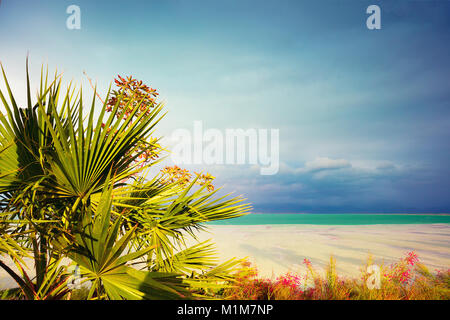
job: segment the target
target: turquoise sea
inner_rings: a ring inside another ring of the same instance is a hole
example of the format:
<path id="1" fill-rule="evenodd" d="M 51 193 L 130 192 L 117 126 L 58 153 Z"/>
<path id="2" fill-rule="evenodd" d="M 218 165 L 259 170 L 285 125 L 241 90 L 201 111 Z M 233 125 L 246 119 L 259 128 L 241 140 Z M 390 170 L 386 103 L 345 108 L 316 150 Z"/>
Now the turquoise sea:
<path id="1" fill-rule="evenodd" d="M 300 224 L 323 225 L 362 225 L 385 224 L 422 224 L 445 223 L 450 223 L 450 214 L 443 215 L 439 214 L 250 214 L 239 218 L 210 222 L 209 225 L 258 225 L 281 224 Z"/>

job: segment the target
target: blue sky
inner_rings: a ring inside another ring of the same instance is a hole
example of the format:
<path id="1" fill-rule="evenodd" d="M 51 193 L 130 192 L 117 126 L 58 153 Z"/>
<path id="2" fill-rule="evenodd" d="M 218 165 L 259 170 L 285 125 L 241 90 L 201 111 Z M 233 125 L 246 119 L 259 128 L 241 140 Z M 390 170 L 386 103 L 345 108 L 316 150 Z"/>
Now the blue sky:
<path id="1" fill-rule="evenodd" d="M 35 80 L 42 62 L 63 72 L 66 80 L 75 79 L 88 90 L 83 71 L 96 81 L 104 93 L 115 74 L 133 75 L 159 90 L 169 112 L 160 127 L 159 135 L 168 135 L 177 128 L 191 129 L 194 120 L 201 120 L 208 128 L 278 128 L 280 132 L 280 172 L 272 176 L 262 176 L 248 165 L 203 166 L 218 178 L 216 184 L 224 186 L 224 191 L 244 194 L 254 206 L 255 212 L 450 212 L 450 146 L 450 1 L 340 1 L 336 0 L 306 1 L 77 1 L 46 1 L 2 0 L 0 6 L 0 58 L 16 91 L 24 93 L 24 71 L 25 59 L 28 51 Z M 367 30 L 365 9 L 373 3 L 381 7 L 381 30 Z M 81 30 L 66 29 L 66 8 L 72 3 L 81 7 Z"/>

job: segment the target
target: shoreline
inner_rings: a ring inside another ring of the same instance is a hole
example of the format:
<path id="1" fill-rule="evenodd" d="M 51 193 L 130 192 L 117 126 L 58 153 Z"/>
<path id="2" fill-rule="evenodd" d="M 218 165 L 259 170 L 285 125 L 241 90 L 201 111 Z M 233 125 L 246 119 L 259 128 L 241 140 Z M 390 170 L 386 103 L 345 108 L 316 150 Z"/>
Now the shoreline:
<path id="1" fill-rule="evenodd" d="M 329 213 L 325 212 L 321 213 L 310 213 L 306 212 L 296 213 L 270 213 L 256 212 L 254 212 L 249 214 L 253 214 L 261 215 L 268 214 L 278 214 L 282 215 L 287 214 L 314 215 L 319 215 L 323 214 L 334 215 L 348 215 L 355 214 L 374 215 L 450 215 L 450 213 L 388 213 L 384 212 L 378 213 L 357 212 L 349 213 Z"/>
<path id="2" fill-rule="evenodd" d="M 308 258 L 316 268 L 324 270 L 332 255 L 336 260 L 336 266 L 339 274 L 354 277 L 359 276 L 361 267 L 365 264 L 369 255 L 373 256 L 375 264 L 390 264 L 397 261 L 409 251 L 415 251 L 419 256 L 420 262 L 424 263 L 431 271 L 450 268 L 450 225 L 443 223 L 436 224 L 348 225 L 300 225 L 288 224 L 258 225 L 208 225 L 208 233 L 202 233 L 198 240 L 203 241 L 210 238 L 215 242 L 219 258 L 221 262 L 233 257 L 241 258 L 248 257 L 250 262 L 258 268 L 261 276 L 272 277 L 288 272 L 305 273 L 306 269 L 303 263 L 303 259 Z"/>
<path id="3" fill-rule="evenodd" d="M 445 223 L 435 224 L 327 225 L 274 224 L 270 225 L 208 225 L 205 231 L 198 233 L 198 241 L 204 241 L 210 239 L 215 243 L 219 263 L 235 257 L 239 259 L 247 257 L 252 264 L 257 267 L 260 276 L 272 278 L 288 272 L 303 274 L 307 271 L 302 259 L 309 259 L 315 269 L 322 273 L 332 255 L 336 260 L 336 268 L 339 275 L 354 277 L 359 277 L 361 268 L 365 264 L 370 253 L 373 257 L 375 265 L 388 264 L 399 261 L 409 251 L 414 251 L 418 254 L 420 261 L 433 272 L 437 269 L 450 269 L 450 225 Z M 4 270 L 0 268 L 0 289 L 17 286 L 15 282 Z M 187 244 L 195 244 L 194 240 L 188 240 Z"/>
<path id="4" fill-rule="evenodd" d="M 383 213 L 377 214 L 360 214 L 356 213 L 350 214 L 331 214 L 326 213 L 322 214 L 250 214 L 229 220 L 221 220 L 209 222 L 206 224 L 215 226 L 224 225 L 232 226 L 237 225 L 325 225 L 343 226 L 368 225 L 390 225 L 435 224 L 450 224 L 450 215 L 446 214 L 387 214 Z"/>

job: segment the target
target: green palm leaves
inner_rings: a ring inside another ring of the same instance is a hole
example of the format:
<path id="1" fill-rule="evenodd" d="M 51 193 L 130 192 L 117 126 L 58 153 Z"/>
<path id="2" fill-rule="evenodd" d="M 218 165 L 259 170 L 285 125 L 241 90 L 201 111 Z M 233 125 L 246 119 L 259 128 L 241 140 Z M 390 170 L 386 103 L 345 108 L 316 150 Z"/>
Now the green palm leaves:
<path id="1" fill-rule="evenodd" d="M 100 203 L 93 214 L 85 214 L 81 228 L 72 239 L 59 238 L 56 245 L 63 252 L 75 263 L 81 267 L 81 275 L 92 282 L 88 298 L 106 296 L 112 299 L 176 299 L 188 297 L 189 293 L 178 274 L 143 271 L 137 270 L 130 266 L 132 262 L 146 255 L 155 248 L 151 247 L 130 253 L 132 239 L 136 236 L 134 227 L 127 231 L 122 237 L 118 238 L 122 218 L 117 218 L 115 222 L 111 224 L 111 205 L 112 189 L 110 185 L 101 195 Z"/>
<path id="2" fill-rule="evenodd" d="M 11 269 L 6 271 L 21 285 L 24 298 L 61 298 L 66 296 L 68 271 L 54 262 L 66 258 L 79 267 L 83 278 L 91 282 L 89 299 L 175 299 L 192 297 L 192 292 L 220 284 L 231 279 L 230 272 L 237 263 L 233 260 L 217 266 L 213 245 L 207 242 L 189 245 L 187 239 L 196 240 L 196 231 L 204 229 L 207 221 L 237 217 L 247 213 L 251 208 L 241 198 L 219 197 L 217 191 L 209 192 L 208 182 L 198 187 L 195 179 L 186 185 L 166 181 L 161 173 L 149 178 L 154 162 L 140 160 L 145 151 L 158 149 L 157 140 L 151 137 L 157 124 L 160 120 L 163 106 L 142 94 L 127 93 L 123 100 L 123 90 L 113 93 L 113 98 L 107 97 L 96 115 L 96 91 L 86 109 L 81 90 L 77 92 L 69 85 L 63 95 L 61 78 L 57 75 L 50 83 L 47 71 L 41 70 L 41 79 L 36 101 L 32 103 L 31 88 L 27 70 L 27 104 L 25 108 L 18 107 L 2 66 L 2 71 L 6 87 L 6 94 L 0 91 L 0 99 L 7 114 L 0 114 L 0 252 L 15 260 L 20 270 L 24 256 L 33 257 L 35 264 L 36 277 L 31 279 L 25 274 Z M 0 257 L 0 266 L 6 267 Z"/>

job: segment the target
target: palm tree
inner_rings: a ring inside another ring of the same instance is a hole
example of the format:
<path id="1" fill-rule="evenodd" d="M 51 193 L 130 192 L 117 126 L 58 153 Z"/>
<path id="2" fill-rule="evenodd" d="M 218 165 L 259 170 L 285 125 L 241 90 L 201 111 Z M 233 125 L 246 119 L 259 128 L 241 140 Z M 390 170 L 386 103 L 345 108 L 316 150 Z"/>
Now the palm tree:
<path id="1" fill-rule="evenodd" d="M 152 138 L 156 126 L 161 119 L 162 104 L 153 99 L 155 91 L 139 82 L 137 87 L 123 86 L 128 80 L 117 82 L 119 91 L 109 91 L 101 107 L 99 116 L 94 117 L 97 93 L 95 88 L 87 113 L 81 89 L 77 91 L 70 83 L 62 95 L 62 78 L 56 74 L 49 82 L 48 70 L 41 69 L 40 85 L 34 102 L 32 97 L 27 63 L 27 106 L 21 109 L 17 104 L 2 66 L 2 71 L 9 102 L 1 90 L 0 97 L 7 115 L 0 114 L 0 254 L 8 256 L 16 265 L 18 272 L 9 267 L 0 256 L 0 266 L 20 285 L 22 297 L 28 299 L 59 299 L 68 296 L 70 274 L 61 260 L 68 259 L 80 268 L 82 279 L 92 282 L 88 299 L 163 299 L 203 297 L 208 288 L 217 288 L 232 279 L 232 270 L 238 261 L 234 259 L 218 265 L 213 244 L 206 242 L 189 246 L 186 240 L 190 237 L 196 239 L 197 231 L 204 229 L 207 221 L 238 217 L 249 212 L 250 206 L 242 203 L 242 197 L 218 196 L 211 186 L 210 176 L 199 175 L 194 179 L 167 179 L 167 172 L 157 172 L 151 177 L 156 162 L 152 156 L 162 151 L 157 139 Z M 33 259 L 36 277 L 32 279 L 25 271 L 24 257 Z"/>

